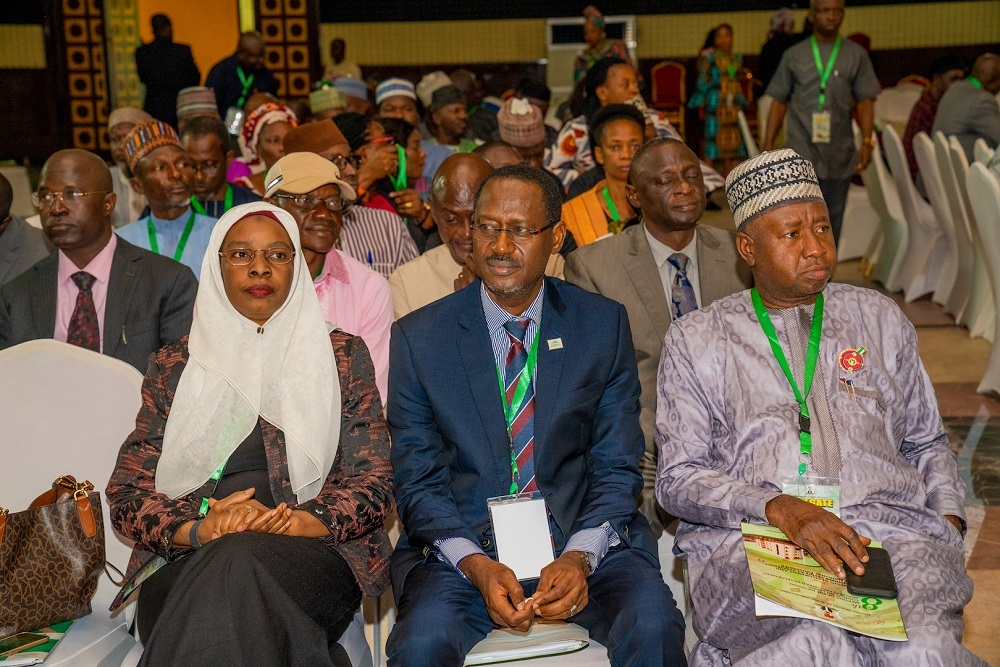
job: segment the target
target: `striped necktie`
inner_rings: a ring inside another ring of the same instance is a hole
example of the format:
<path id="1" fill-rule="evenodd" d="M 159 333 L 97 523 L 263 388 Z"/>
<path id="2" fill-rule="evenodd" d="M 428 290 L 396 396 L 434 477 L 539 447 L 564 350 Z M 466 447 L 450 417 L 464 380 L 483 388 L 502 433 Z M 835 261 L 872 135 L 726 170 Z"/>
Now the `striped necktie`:
<path id="1" fill-rule="evenodd" d="M 667 260 L 677 271 L 671 286 L 671 298 L 673 309 L 673 319 L 677 319 L 690 312 L 699 309 L 692 284 L 689 279 L 686 270 L 689 260 L 687 256 L 682 253 L 674 253 Z"/>
<path id="2" fill-rule="evenodd" d="M 528 384 L 527 390 L 520 405 L 515 408 L 513 421 L 510 427 L 511 440 L 515 454 L 519 473 L 518 486 L 519 492 L 531 492 L 537 490 L 534 472 L 533 450 L 534 438 L 533 428 L 534 424 L 534 392 L 533 381 Z M 504 324 L 511 346 L 506 359 L 505 376 L 506 399 L 509 404 L 513 401 L 519 379 L 526 369 L 528 354 L 523 342 L 531 319 L 525 318 L 520 320 L 513 319 Z"/>

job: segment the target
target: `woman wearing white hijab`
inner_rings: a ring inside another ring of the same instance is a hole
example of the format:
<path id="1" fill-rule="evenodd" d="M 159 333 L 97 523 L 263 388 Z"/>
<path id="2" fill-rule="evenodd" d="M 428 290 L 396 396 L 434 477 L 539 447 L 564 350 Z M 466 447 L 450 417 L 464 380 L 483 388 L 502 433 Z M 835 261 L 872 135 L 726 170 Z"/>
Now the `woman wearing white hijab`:
<path id="1" fill-rule="evenodd" d="M 302 253 L 295 219 L 281 209 L 261 202 L 234 207 L 217 222 L 206 254 L 190 336 L 161 349 L 150 359 L 136 429 L 123 445 L 107 491 L 114 528 L 137 544 L 129 569 L 129 582 L 139 581 L 148 564 L 164 562 L 140 587 L 137 621 L 144 650 L 142 665 L 349 665 L 336 642 L 353 617 L 362 595 L 377 596 L 387 588 L 390 545 L 382 523 L 392 507 L 388 436 L 369 352 L 360 338 L 329 329 L 323 318 Z"/>

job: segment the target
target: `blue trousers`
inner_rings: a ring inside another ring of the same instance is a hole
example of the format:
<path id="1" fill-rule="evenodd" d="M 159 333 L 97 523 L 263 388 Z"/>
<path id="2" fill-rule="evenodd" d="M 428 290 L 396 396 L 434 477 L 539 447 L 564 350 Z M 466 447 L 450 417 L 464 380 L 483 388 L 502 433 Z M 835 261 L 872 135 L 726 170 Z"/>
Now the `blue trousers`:
<path id="1" fill-rule="evenodd" d="M 588 629 L 590 637 L 607 647 L 613 667 L 682 667 L 687 664 L 683 648 L 684 621 L 654 559 L 640 550 L 625 548 L 608 554 L 588 580 L 589 604 L 570 620 Z M 469 651 L 495 627 L 479 590 L 452 567 L 432 558 L 412 569 L 406 578 L 401 599 L 397 601 L 398 613 L 396 622 L 387 642 L 389 667 L 460 667 Z M 525 596 L 533 592 L 534 584 L 525 587 Z"/>

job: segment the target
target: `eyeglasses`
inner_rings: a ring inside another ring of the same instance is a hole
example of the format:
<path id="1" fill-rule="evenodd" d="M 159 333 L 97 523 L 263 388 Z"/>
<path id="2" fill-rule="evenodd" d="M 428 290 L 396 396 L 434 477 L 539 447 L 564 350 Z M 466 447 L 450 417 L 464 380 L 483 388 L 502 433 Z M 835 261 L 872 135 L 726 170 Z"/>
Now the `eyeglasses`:
<path id="1" fill-rule="evenodd" d="M 263 249 L 239 248 L 218 252 L 219 256 L 224 259 L 230 264 L 236 266 L 246 266 L 251 264 L 255 259 L 258 252 L 263 253 L 264 257 L 268 264 L 273 265 L 285 265 L 292 261 L 295 255 L 295 251 L 284 247 Z"/>
<path id="2" fill-rule="evenodd" d="M 347 202 L 343 199 L 339 197 L 332 197 L 323 199 L 308 195 L 292 195 L 276 194 L 276 198 L 291 200 L 294 205 L 298 208 L 307 211 L 313 211 L 321 200 L 330 212 L 341 212 L 347 208 Z"/>
<path id="3" fill-rule="evenodd" d="M 481 223 L 479 224 L 470 224 L 470 229 L 475 237 L 485 241 L 491 241 L 497 239 L 501 232 L 506 232 L 511 239 L 515 241 L 523 241 L 538 235 L 554 226 L 558 223 L 551 223 L 538 229 L 532 229 L 518 226 L 505 228 L 489 223 Z"/>
<path id="4" fill-rule="evenodd" d="M 210 161 L 212 162 L 196 163 L 192 162 L 191 167 L 195 173 L 202 173 L 208 176 L 216 174 L 222 166 L 222 162 Z"/>
<path id="5" fill-rule="evenodd" d="M 55 191 L 36 192 L 31 195 L 31 200 L 34 206 L 39 209 L 50 208 L 58 198 L 63 204 L 72 205 L 81 201 L 83 197 L 98 194 L 106 194 L 108 190 L 101 190 L 84 192 L 72 189 L 63 192 Z"/>
<path id="6" fill-rule="evenodd" d="M 361 157 L 357 155 L 343 156 L 339 155 L 331 158 L 331 162 L 342 171 L 346 166 L 350 165 L 355 169 L 359 168 L 361 161 Z"/>

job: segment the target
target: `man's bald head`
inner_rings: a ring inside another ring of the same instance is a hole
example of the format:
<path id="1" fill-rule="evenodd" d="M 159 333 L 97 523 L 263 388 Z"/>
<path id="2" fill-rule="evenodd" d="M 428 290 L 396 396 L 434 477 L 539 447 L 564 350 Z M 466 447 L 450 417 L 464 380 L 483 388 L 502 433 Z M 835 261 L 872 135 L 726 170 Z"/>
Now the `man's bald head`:
<path id="1" fill-rule="evenodd" d="M 678 155 L 682 154 L 686 157 L 690 157 L 698 161 L 697 155 L 683 142 L 674 138 L 657 137 L 643 144 L 634 155 L 631 165 L 629 176 L 629 183 L 636 184 L 636 178 L 646 170 L 657 152 L 665 150 L 672 152 L 676 151 Z"/>
<path id="2" fill-rule="evenodd" d="M 259 32 L 253 31 L 242 33 L 239 38 L 236 54 L 240 65 L 245 69 L 251 72 L 255 72 L 261 70 L 264 66 L 265 42 L 263 37 Z"/>
<path id="3" fill-rule="evenodd" d="M 46 162 L 42 169 L 40 181 L 44 181 L 49 173 L 58 170 L 73 169 L 86 183 L 86 191 L 96 190 L 113 191 L 113 183 L 110 171 L 103 159 L 93 153 L 79 149 L 66 149 L 55 152 Z"/>
<path id="4" fill-rule="evenodd" d="M 448 247 L 454 261 L 458 264 L 464 266 L 472 250 L 471 222 L 475 206 L 475 195 L 481 183 L 494 170 L 489 162 L 480 155 L 469 153 L 461 153 L 450 156 L 442 162 L 435 175 L 432 186 L 431 206 L 433 215 L 443 242 Z"/>
<path id="5" fill-rule="evenodd" d="M 4 224 L 9 216 L 11 206 L 13 202 L 13 192 L 12 187 L 8 180 L 0 173 L 0 225 Z"/>
<path id="6" fill-rule="evenodd" d="M 977 79 L 982 85 L 983 89 L 994 95 L 1000 92 L 1000 56 L 992 53 L 985 53 L 978 57 L 972 67 L 971 75 Z"/>
<path id="7" fill-rule="evenodd" d="M 493 171 L 493 167 L 485 158 L 478 154 L 468 153 L 460 153 L 448 157 L 442 162 L 434 176 L 432 187 L 432 198 L 441 202 L 443 197 L 454 198 L 474 202 L 475 194 L 479 185 L 486 176 Z"/>
<path id="8" fill-rule="evenodd" d="M 653 139 L 641 147 L 632 160 L 626 193 L 631 205 L 639 211 L 644 225 L 657 239 L 679 250 L 690 242 L 693 231 L 704 213 L 706 202 L 704 181 L 698 157 L 684 143 L 675 139 Z"/>

